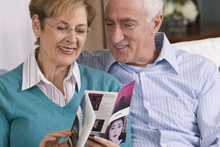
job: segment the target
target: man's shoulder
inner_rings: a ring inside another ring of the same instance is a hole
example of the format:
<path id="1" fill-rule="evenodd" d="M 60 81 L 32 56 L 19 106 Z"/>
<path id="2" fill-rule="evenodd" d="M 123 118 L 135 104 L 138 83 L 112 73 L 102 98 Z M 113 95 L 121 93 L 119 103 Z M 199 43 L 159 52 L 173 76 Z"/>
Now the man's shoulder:
<path id="1" fill-rule="evenodd" d="M 101 70 L 104 70 L 106 65 L 108 61 L 108 59 L 111 53 L 110 52 L 108 49 L 101 49 L 99 50 L 95 50 L 91 52 L 86 51 L 88 50 L 83 50 L 77 59 L 76 62 L 80 64 L 86 65 L 93 68 Z"/>
<path id="2" fill-rule="evenodd" d="M 83 73 L 83 75 L 88 76 L 92 75 L 90 76 L 94 78 L 99 78 L 104 77 L 116 79 L 115 77 L 108 73 L 97 69 L 92 68 L 82 64 L 78 64 L 80 71 L 80 73 Z"/>
<path id="3" fill-rule="evenodd" d="M 102 55 L 106 56 L 104 55 L 109 55 L 110 53 L 109 49 L 98 49 L 100 50 L 95 50 L 91 52 L 90 52 L 86 50 L 82 50 L 81 54 L 79 55 L 85 57 L 89 57 L 100 58 L 104 56 Z"/>
<path id="4" fill-rule="evenodd" d="M 191 74 L 196 74 L 197 76 L 197 78 L 202 78 L 204 79 L 210 77 L 210 75 L 215 76 L 219 76 L 219 73 L 217 65 L 211 60 L 203 56 L 198 54 L 192 53 L 182 50 L 176 50 L 176 54 L 177 64 L 182 71 L 185 72 L 191 72 Z"/>
<path id="5" fill-rule="evenodd" d="M 189 52 L 179 49 L 177 49 L 176 52 L 176 56 L 178 60 L 178 61 L 183 62 L 197 62 L 198 64 L 205 63 L 215 66 L 217 65 L 211 60 L 201 55 L 194 53 Z"/>

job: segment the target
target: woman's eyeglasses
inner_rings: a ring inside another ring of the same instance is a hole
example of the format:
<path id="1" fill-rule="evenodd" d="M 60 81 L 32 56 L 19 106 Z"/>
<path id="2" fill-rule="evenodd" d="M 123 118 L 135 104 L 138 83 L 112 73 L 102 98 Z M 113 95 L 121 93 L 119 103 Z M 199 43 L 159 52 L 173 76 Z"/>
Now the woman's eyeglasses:
<path id="1" fill-rule="evenodd" d="M 75 29 L 70 29 L 69 27 L 62 24 L 60 24 L 53 26 L 46 21 L 45 21 L 50 27 L 54 28 L 57 33 L 63 35 L 67 35 L 70 31 L 74 31 L 76 34 L 77 35 L 84 37 L 85 36 L 89 33 L 90 29 L 87 27 L 81 26 Z"/>

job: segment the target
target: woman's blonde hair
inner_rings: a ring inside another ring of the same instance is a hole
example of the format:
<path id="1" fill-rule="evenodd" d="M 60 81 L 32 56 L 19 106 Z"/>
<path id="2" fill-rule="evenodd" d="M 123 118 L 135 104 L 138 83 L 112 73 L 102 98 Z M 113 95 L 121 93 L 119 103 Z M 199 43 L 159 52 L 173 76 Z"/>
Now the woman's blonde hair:
<path id="1" fill-rule="evenodd" d="M 94 19 L 96 15 L 96 8 L 88 1 L 90 0 L 31 0 L 29 4 L 30 17 L 32 18 L 34 14 L 37 14 L 40 22 L 40 26 L 42 31 L 43 31 L 45 26 L 45 21 L 44 23 L 45 18 L 49 18 L 56 17 L 62 13 L 66 11 L 67 15 L 74 16 L 75 11 L 79 8 L 84 7 L 87 13 L 87 21 L 88 27 L 91 27 L 92 22 Z M 35 44 L 40 44 L 40 39 L 38 38 Z"/>

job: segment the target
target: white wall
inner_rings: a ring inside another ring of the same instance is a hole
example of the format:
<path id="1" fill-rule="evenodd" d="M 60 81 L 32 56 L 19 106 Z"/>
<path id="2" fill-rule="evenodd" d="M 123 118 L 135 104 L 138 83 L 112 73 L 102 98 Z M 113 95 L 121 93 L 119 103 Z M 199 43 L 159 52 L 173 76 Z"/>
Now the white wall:
<path id="1" fill-rule="evenodd" d="M 0 0 L 0 69 L 5 69 L 10 70 L 16 67 L 25 60 L 32 50 L 33 50 L 37 47 L 33 44 L 36 40 L 36 39 L 32 31 L 31 22 L 29 15 L 28 5 L 30 0 Z"/>
<path id="2" fill-rule="evenodd" d="M 28 7 L 30 0 L 0 0 L 0 69 L 5 69 L 10 70 L 16 67 L 23 62 L 26 58 L 36 47 L 34 43 L 36 39 L 32 31 L 31 21 L 29 13 Z M 97 9 L 97 15 L 92 25 L 94 30 L 89 33 L 84 49 L 91 51 L 97 49 L 106 48 L 103 21 L 102 14 L 103 16 L 102 7 L 102 0 L 91 0 Z"/>

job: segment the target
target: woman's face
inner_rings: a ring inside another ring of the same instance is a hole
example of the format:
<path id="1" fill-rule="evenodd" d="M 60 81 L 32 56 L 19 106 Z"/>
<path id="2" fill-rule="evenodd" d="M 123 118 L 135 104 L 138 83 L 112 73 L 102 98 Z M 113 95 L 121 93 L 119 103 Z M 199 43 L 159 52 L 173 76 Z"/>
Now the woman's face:
<path id="1" fill-rule="evenodd" d="M 85 43 L 87 36 L 87 14 L 85 8 L 80 8 L 75 12 L 74 17 L 73 17 L 68 14 L 64 11 L 62 14 L 55 18 L 46 18 L 45 21 L 45 27 L 43 31 L 40 31 L 40 51 L 38 55 L 39 59 L 41 59 L 44 63 L 46 62 L 52 65 L 52 64 L 58 66 L 67 66 L 73 63 L 77 58 L 81 52 Z"/>
<path id="2" fill-rule="evenodd" d="M 111 141 L 117 143 L 119 140 L 118 139 L 121 133 L 123 126 L 123 121 L 122 120 L 118 120 L 114 122 L 111 126 L 109 132 L 109 137 Z"/>

